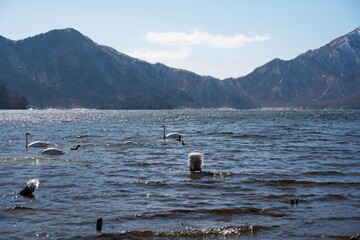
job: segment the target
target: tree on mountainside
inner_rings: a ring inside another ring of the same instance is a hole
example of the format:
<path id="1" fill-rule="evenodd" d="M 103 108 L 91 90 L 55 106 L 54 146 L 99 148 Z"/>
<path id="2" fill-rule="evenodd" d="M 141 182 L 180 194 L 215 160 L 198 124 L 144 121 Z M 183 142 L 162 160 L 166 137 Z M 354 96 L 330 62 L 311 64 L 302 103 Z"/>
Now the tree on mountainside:
<path id="1" fill-rule="evenodd" d="M 23 96 L 9 96 L 9 95 L 6 88 L 3 84 L 0 84 L 0 109 L 26 109 L 28 105 L 28 103 L 25 97 Z"/>

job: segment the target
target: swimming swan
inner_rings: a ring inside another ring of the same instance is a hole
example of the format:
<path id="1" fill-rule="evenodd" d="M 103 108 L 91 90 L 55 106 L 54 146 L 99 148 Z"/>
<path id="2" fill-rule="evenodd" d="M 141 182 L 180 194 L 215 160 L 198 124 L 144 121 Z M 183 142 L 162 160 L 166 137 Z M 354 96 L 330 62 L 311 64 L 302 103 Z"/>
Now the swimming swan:
<path id="1" fill-rule="evenodd" d="M 28 181 L 25 187 L 20 192 L 21 195 L 26 196 L 31 196 L 34 191 L 38 188 L 39 184 L 39 180 L 37 179 L 33 179 L 29 181 Z"/>
<path id="2" fill-rule="evenodd" d="M 128 140 L 129 141 L 125 141 L 124 140 L 123 145 L 138 145 L 138 143 L 134 141 Z"/>
<path id="3" fill-rule="evenodd" d="M 182 134 L 175 132 L 167 134 L 166 135 L 166 130 L 164 129 L 166 129 L 165 125 L 161 125 L 163 126 L 159 126 L 163 128 L 163 139 L 165 140 L 167 138 L 172 138 L 177 139 L 180 143 L 181 141 Z"/>
<path id="4" fill-rule="evenodd" d="M 202 153 L 192 152 L 194 153 L 189 153 L 188 158 L 188 163 L 191 172 L 201 172 L 201 168 L 203 164 L 203 160 L 204 158 Z"/>
<path id="5" fill-rule="evenodd" d="M 41 141 L 36 141 L 29 144 L 28 143 L 28 135 L 29 135 L 31 134 L 27 132 L 25 135 L 26 137 L 26 148 L 31 147 L 46 147 L 51 143 L 47 142 Z"/>
<path id="6" fill-rule="evenodd" d="M 61 150 L 62 149 L 52 148 L 46 148 L 48 149 L 44 149 L 41 153 L 41 154 L 52 155 L 60 155 L 65 154 L 65 151 Z"/>

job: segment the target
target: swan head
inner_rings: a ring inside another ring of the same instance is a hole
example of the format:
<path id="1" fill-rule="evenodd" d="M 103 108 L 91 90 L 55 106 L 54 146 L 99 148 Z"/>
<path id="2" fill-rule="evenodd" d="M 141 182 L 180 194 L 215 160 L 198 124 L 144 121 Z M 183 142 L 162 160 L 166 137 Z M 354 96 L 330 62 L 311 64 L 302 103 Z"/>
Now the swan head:
<path id="1" fill-rule="evenodd" d="M 201 171 L 201 168 L 203 164 L 203 154 L 201 153 L 193 152 L 188 155 L 188 162 L 190 169 L 191 172 Z"/>
<path id="2" fill-rule="evenodd" d="M 69 149 L 74 150 L 78 150 L 78 148 L 82 146 L 78 145 L 76 147 L 72 147 Z"/>
<path id="3" fill-rule="evenodd" d="M 31 133 L 27 132 L 26 131 L 25 136 L 29 136 L 30 134 Z"/>

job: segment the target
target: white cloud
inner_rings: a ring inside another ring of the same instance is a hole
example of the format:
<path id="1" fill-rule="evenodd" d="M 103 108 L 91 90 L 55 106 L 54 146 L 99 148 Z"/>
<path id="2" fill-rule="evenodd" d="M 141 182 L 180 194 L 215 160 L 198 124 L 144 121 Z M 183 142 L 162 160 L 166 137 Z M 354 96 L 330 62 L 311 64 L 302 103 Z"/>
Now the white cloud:
<path id="1" fill-rule="evenodd" d="M 186 58 L 190 55 L 190 51 L 185 49 L 181 49 L 183 50 L 171 51 L 141 51 L 137 50 L 131 53 L 128 53 L 130 56 L 144 60 L 151 62 L 155 62 L 163 60 L 178 60 Z"/>
<path id="2" fill-rule="evenodd" d="M 236 34 L 232 36 L 224 36 L 220 34 L 213 35 L 205 32 L 201 32 L 195 29 L 192 33 L 176 32 L 168 32 L 160 33 L 148 32 L 145 37 L 148 41 L 159 44 L 176 46 L 177 45 L 202 45 L 214 47 L 219 48 L 235 48 L 244 47 L 248 43 L 253 42 L 266 41 L 270 39 L 270 35 L 258 36 L 260 35 L 251 36 L 247 36 L 243 34 Z"/>

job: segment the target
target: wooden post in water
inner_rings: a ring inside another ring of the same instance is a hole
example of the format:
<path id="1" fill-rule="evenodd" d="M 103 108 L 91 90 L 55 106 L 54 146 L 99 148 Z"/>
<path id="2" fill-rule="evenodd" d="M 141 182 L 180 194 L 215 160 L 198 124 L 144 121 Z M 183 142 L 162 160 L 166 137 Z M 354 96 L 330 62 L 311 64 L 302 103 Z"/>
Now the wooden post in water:
<path id="1" fill-rule="evenodd" d="M 96 230 L 98 231 L 102 231 L 102 226 L 103 220 L 104 219 L 101 218 L 97 219 Z"/>

